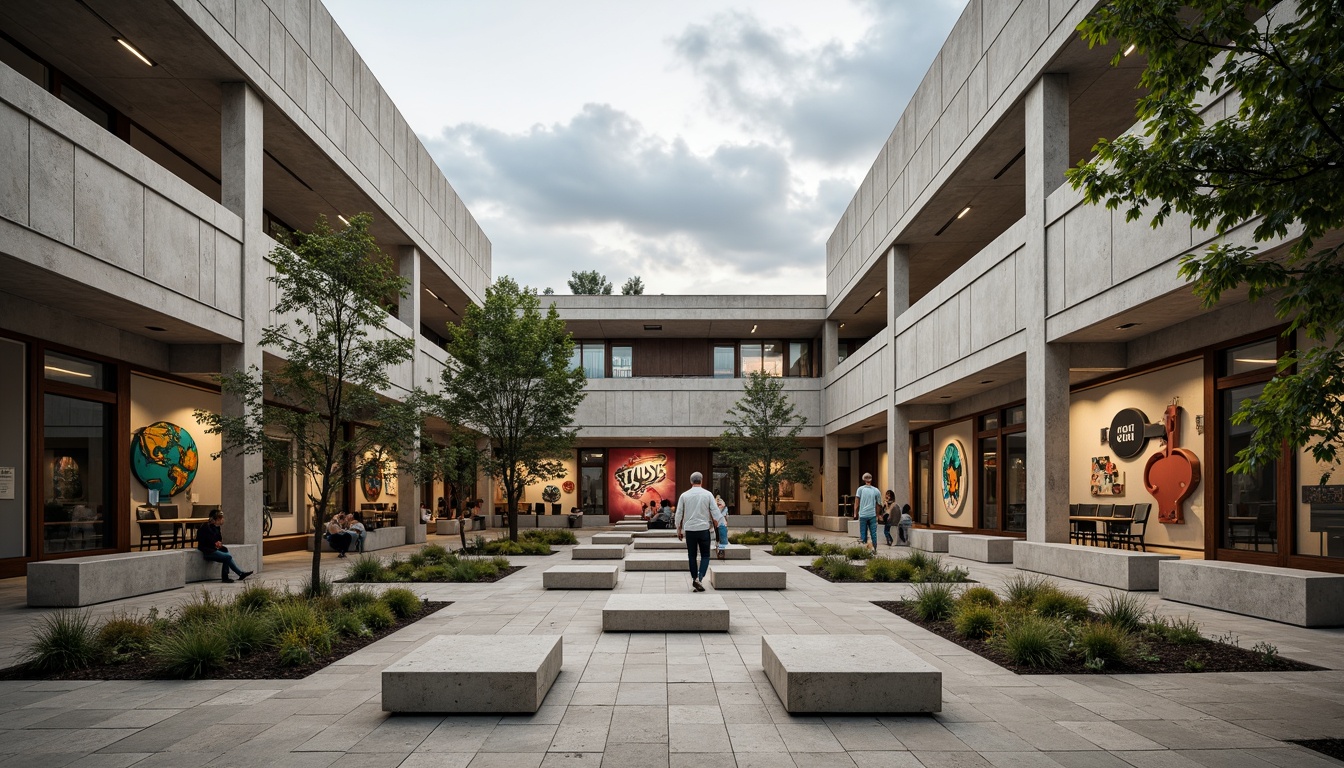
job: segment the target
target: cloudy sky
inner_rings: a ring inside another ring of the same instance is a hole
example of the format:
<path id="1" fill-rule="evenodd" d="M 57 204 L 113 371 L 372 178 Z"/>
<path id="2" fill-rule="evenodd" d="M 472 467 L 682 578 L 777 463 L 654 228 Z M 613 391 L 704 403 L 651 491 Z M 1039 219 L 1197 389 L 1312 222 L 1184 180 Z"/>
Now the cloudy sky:
<path id="1" fill-rule="evenodd" d="M 648 293 L 823 293 L 826 239 L 961 11 L 966 0 L 578 0 L 564 4 L 550 0 L 396 0 L 327 0 L 328 7 L 475 215 L 493 244 L 494 273 L 564 294 L 571 271 L 598 269 L 619 289 L 628 276 L 641 275 Z"/>

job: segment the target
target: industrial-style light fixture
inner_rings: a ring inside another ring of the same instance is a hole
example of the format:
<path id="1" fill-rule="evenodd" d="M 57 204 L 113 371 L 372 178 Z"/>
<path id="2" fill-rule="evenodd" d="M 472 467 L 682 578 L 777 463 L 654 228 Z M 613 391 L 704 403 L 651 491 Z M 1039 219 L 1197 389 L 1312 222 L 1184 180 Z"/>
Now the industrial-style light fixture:
<path id="1" fill-rule="evenodd" d="M 939 236 L 956 221 L 966 216 L 972 209 L 972 207 L 968 205 L 950 219 L 935 233 L 935 237 Z"/>
<path id="2" fill-rule="evenodd" d="M 337 214 L 337 218 L 346 226 L 350 226 L 350 222 L 341 214 Z"/>
<path id="3" fill-rule="evenodd" d="M 129 52 L 146 65 L 151 67 L 155 66 L 155 62 L 151 60 L 133 44 L 123 37 L 116 37 L 115 40 Z"/>
<path id="4" fill-rule="evenodd" d="M 1137 43 L 1131 43 L 1124 51 L 1122 56 L 1127 57 L 1135 51 L 1137 47 Z"/>
<path id="5" fill-rule="evenodd" d="M 750 332 L 750 333 L 754 334 L 757 330 L 758 325 L 754 324 L 753 325 L 753 326 Z"/>
<path id="6" fill-rule="evenodd" d="M 151 59 L 136 46 L 109 21 L 85 2 L 85 0 L 74 0 L 96 18 L 112 32 L 114 40 L 144 64 L 151 67 L 157 66 Z"/>

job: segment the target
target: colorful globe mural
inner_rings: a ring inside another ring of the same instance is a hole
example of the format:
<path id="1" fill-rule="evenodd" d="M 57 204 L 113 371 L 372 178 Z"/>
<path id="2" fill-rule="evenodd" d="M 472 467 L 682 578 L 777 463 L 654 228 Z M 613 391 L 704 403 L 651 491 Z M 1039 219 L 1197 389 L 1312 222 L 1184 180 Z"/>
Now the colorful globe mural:
<path id="1" fill-rule="evenodd" d="M 198 450 L 193 438 L 186 430 L 174 424 L 160 421 L 142 428 L 134 433 L 130 452 L 133 475 L 148 489 L 157 489 L 162 497 L 171 497 L 188 488 L 194 480 L 199 464 Z"/>
<path id="2" fill-rule="evenodd" d="M 966 497 L 965 451 L 960 442 L 953 439 L 944 449 L 941 459 L 941 482 L 942 498 L 946 511 L 954 516 L 960 513 Z"/>

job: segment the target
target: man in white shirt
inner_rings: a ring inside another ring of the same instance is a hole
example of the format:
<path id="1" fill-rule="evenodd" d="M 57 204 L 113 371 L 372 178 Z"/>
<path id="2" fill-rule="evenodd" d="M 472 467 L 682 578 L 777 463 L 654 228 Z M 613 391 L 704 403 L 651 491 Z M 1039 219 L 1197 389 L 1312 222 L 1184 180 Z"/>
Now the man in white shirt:
<path id="1" fill-rule="evenodd" d="M 861 543 L 867 548 L 870 532 L 871 534 L 871 547 L 875 554 L 877 550 L 877 509 L 882 503 L 880 490 L 872 486 L 872 475 L 865 472 L 862 476 L 863 485 L 855 493 L 855 518 L 859 521 Z"/>
<path id="2" fill-rule="evenodd" d="M 699 472 L 693 472 L 690 477 L 692 488 L 679 496 L 675 516 L 678 539 L 686 542 L 693 591 L 704 592 L 702 581 L 709 566 L 712 517 L 716 504 L 714 495 L 702 487 L 703 475 Z"/>

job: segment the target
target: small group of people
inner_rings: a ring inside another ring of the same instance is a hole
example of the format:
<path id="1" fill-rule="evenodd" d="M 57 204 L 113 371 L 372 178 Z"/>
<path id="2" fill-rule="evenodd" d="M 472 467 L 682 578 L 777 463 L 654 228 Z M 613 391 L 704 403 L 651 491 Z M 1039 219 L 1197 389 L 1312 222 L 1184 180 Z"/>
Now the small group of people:
<path id="1" fill-rule="evenodd" d="M 878 547 L 877 524 L 882 523 L 884 537 L 888 546 L 901 545 L 909 545 L 909 534 L 913 521 L 909 504 L 899 506 L 894 491 L 889 489 L 884 494 L 872 485 L 872 473 L 864 473 L 862 477 L 863 485 L 855 493 L 853 517 L 859 521 L 861 543 L 876 552 Z M 893 539 L 891 529 L 894 521 L 897 527 L 897 537 Z"/>
<path id="2" fill-rule="evenodd" d="M 333 550 L 337 552 L 339 558 L 345 558 L 349 550 L 354 547 L 357 552 L 362 552 L 367 531 L 364 525 L 360 513 L 347 513 L 343 514 L 338 512 L 327 522 L 324 537 Z"/>
<path id="3" fill-rule="evenodd" d="M 670 501 L 663 498 L 660 503 L 648 502 L 642 506 L 641 518 L 648 523 L 648 529 L 671 529 L 674 524 L 674 517 Z"/>

